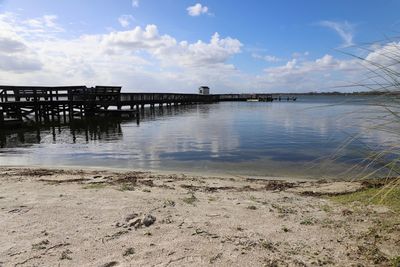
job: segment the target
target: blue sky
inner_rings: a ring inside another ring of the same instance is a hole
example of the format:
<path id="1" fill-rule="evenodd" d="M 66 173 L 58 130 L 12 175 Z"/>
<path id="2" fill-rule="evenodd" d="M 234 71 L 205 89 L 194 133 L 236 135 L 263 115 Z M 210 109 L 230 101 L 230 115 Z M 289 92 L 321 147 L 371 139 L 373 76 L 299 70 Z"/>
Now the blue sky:
<path id="1" fill-rule="evenodd" d="M 128 91 L 173 91 L 192 92 L 200 85 L 208 84 L 217 92 L 235 92 L 322 91 L 361 77 L 361 70 L 356 69 L 357 62 L 337 50 L 352 51 L 367 56 L 371 55 L 353 47 L 364 43 L 385 40 L 378 46 L 370 46 L 378 51 L 394 40 L 384 38 L 396 36 L 400 21 L 400 1 L 383 0 L 379 1 L 234 1 L 220 0 L 216 1 L 140 0 L 61 1 L 43 0 L 0 0 L 0 61 L 0 84 L 35 84 L 56 85 L 68 83 L 92 85 L 102 83 L 121 84 Z M 22 48 L 13 50 L 12 46 Z"/>

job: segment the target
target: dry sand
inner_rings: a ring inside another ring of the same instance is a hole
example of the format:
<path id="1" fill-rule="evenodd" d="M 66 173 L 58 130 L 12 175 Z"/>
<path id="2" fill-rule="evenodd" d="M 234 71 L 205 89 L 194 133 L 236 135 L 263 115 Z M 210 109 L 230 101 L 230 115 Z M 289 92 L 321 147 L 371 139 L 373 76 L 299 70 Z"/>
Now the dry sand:
<path id="1" fill-rule="evenodd" d="M 400 216 L 386 208 L 377 206 L 360 207 L 356 205 L 344 206 L 332 202 L 325 196 L 360 190 L 364 186 L 357 182 L 291 181 L 258 180 L 242 178 L 201 177 L 140 172 L 116 172 L 108 170 L 79 170 L 8 168 L 2 167 L 0 171 L 0 266 L 237 266 L 391 266 L 390 259 L 400 255 Z"/>

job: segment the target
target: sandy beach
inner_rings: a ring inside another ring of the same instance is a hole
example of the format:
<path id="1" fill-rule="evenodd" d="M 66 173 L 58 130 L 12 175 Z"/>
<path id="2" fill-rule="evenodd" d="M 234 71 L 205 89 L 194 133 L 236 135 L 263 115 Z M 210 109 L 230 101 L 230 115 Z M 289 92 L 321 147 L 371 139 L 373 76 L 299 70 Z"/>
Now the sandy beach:
<path id="1" fill-rule="evenodd" d="M 1 167 L 0 172 L 0 266 L 232 266 L 392 266 L 392 259 L 400 255 L 400 215 L 384 206 L 374 205 L 362 206 L 355 203 L 346 206 L 332 200 L 331 196 L 362 190 L 369 185 L 363 182 L 317 181 L 254 179 L 246 177 L 204 177 L 181 174 L 159 174 L 147 172 L 100 170 L 17 168 Z"/>

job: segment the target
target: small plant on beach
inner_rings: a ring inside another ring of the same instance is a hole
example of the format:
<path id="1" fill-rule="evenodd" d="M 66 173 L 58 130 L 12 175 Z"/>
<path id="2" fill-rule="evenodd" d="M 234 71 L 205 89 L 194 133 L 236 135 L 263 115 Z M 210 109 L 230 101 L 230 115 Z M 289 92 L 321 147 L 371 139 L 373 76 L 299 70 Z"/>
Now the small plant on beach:
<path id="1" fill-rule="evenodd" d="M 329 205 L 325 204 L 326 205 L 321 205 L 320 208 L 322 211 L 327 212 L 327 213 L 332 211 L 332 209 Z"/>
<path id="2" fill-rule="evenodd" d="M 119 190 L 122 191 L 133 191 L 135 190 L 135 186 L 133 184 L 129 183 L 122 183 Z"/>
<path id="3" fill-rule="evenodd" d="M 273 203 L 272 205 L 271 203 L 271 207 L 278 211 L 278 213 L 283 214 L 294 214 L 298 212 L 296 210 L 286 206 L 275 204 L 277 203 Z"/>
<path id="4" fill-rule="evenodd" d="M 196 204 L 194 203 L 198 201 L 198 200 L 193 193 L 190 196 L 190 197 L 183 198 L 182 201 L 187 204 L 194 205 Z"/>
<path id="5" fill-rule="evenodd" d="M 354 193 L 335 196 L 331 197 L 331 199 L 337 202 L 345 204 L 357 202 L 364 205 L 373 204 L 380 205 L 378 204 L 384 205 L 390 208 L 394 211 L 400 213 L 400 187 L 394 186 L 395 187 L 375 188 L 371 188 L 360 191 Z"/>
<path id="6" fill-rule="evenodd" d="M 307 218 L 300 222 L 301 225 L 314 225 L 315 223 L 315 219 L 311 218 Z"/>
<path id="7" fill-rule="evenodd" d="M 400 256 L 396 256 L 398 257 L 395 257 L 391 259 L 392 265 L 394 267 L 400 267 Z"/>
<path id="8" fill-rule="evenodd" d="M 163 206 L 164 208 L 169 207 L 175 207 L 176 204 L 175 201 L 167 199 L 166 199 L 163 204 Z"/>
<path id="9" fill-rule="evenodd" d="M 208 200 L 210 202 L 216 201 L 218 199 L 215 197 L 209 197 Z"/>

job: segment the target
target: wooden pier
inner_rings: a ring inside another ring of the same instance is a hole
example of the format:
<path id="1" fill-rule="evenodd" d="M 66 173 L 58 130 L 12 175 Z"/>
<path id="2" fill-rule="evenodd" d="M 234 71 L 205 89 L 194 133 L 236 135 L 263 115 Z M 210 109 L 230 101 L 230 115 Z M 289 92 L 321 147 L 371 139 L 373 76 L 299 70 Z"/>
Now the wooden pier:
<path id="1" fill-rule="evenodd" d="M 249 101 L 254 102 L 252 101 L 262 102 L 283 101 L 296 101 L 297 97 L 296 96 L 292 96 L 288 94 L 219 94 L 218 97 L 218 101 Z"/>
<path id="2" fill-rule="evenodd" d="M 255 100 L 263 102 L 271 102 L 273 101 L 273 97 L 272 94 L 219 94 L 218 97 L 218 101 L 244 101 Z"/>
<path id="3" fill-rule="evenodd" d="M 151 108 L 175 105 L 186 105 L 200 103 L 210 103 L 218 101 L 218 96 L 214 95 L 185 94 L 173 93 L 121 93 L 121 87 L 107 86 L 98 86 L 90 88 L 83 86 L 51 87 L 15 86 L 0 86 L 0 124 L 5 126 L 24 121 L 29 121 L 37 123 L 56 120 L 65 122 L 73 120 L 75 117 L 94 116 L 119 115 L 138 116 L 138 111 L 146 106 Z"/>
<path id="4" fill-rule="evenodd" d="M 0 86 L 0 126 L 4 128 L 19 125 L 25 122 L 39 124 L 50 122 L 66 123 L 72 121 L 75 117 L 82 118 L 88 116 L 93 116 L 97 117 L 106 116 L 134 117 L 139 119 L 140 113 L 146 106 L 153 110 L 156 107 L 197 104 L 202 103 L 210 103 L 228 101 L 249 101 L 253 102 L 257 101 L 270 102 L 275 100 L 280 101 L 296 101 L 294 97 L 268 94 L 214 94 L 214 95 L 171 93 L 121 93 L 121 87 L 113 86 L 98 86 L 94 87 L 78 86 L 45 87 L 31 86 Z"/>

